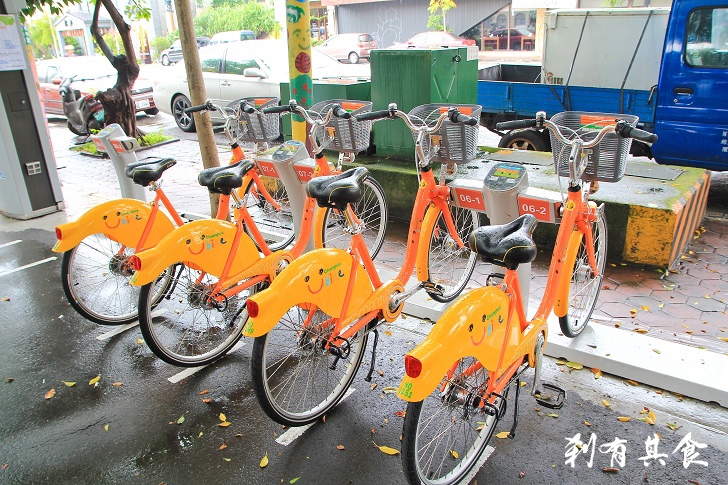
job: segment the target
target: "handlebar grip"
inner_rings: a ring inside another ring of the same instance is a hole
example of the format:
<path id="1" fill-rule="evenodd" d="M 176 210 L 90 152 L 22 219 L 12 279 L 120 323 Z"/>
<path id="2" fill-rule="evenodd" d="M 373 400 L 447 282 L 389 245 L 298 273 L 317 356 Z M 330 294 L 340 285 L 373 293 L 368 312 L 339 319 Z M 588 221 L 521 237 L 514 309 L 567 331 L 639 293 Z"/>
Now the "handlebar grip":
<path id="1" fill-rule="evenodd" d="M 473 126 L 478 125 L 478 119 L 465 115 L 461 114 L 457 109 L 458 108 L 453 108 L 449 113 L 448 117 L 451 122 L 457 123 L 461 123 L 469 126 Z"/>
<path id="2" fill-rule="evenodd" d="M 626 138 L 631 138 L 647 143 L 652 144 L 656 142 L 658 138 L 657 135 L 631 126 L 625 122 L 620 120 L 615 128 L 615 132 L 620 136 Z"/>
<path id="3" fill-rule="evenodd" d="M 280 106 L 275 106 L 262 109 L 262 113 L 279 113 L 290 112 L 291 110 L 291 106 L 289 105 L 284 105 Z"/>
<path id="4" fill-rule="evenodd" d="M 250 114 L 255 113 L 256 109 L 252 106 L 248 104 L 247 100 L 242 100 L 240 104 L 240 110 L 246 113 Z"/>
<path id="5" fill-rule="evenodd" d="M 354 116 L 357 121 L 366 121 L 375 120 L 393 117 L 389 110 L 380 110 L 378 111 L 373 111 Z"/>
<path id="6" fill-rule="evenodd" d="M 538 126 L 538 119 L 527 119 L 525 120 L 518 120 L 502 122 L 497 123 L 495 127 L 498 130 L 508 130 L 524 128 L 529 128 Z"/>
<path id="7" fill-rule="evenodd" d="M 195 112 L 199 112 L 207 110 L 215 110 L 215 108 L 206 102 L 205 104 L 196 106 L 192 106 L 188 108 L 184 109 L 185 114 L 190 114 Z"/>
<path id="8" fill-rule="evenodd" d="M 351 113 L 343 109 L 340 105 L 336 104 L 333 108 L 333 115 L 339 118 L 346 119 L 350 119 L 352 115 L 351 114 Z"/>

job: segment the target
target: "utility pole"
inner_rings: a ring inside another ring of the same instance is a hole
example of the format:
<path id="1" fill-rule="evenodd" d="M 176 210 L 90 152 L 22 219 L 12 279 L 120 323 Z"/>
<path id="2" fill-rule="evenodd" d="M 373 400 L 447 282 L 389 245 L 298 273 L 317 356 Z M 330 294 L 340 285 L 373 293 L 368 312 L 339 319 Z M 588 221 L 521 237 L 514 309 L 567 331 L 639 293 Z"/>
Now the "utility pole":
<path id="1" fill-rule="evenodd" d="M 191 6 L 189 0 L 174 0 L 177 17 L 177 22 L 179 27 L 180 39 L 192 105 L 203 105 L 206 100 L 206 91 L 200 62 Z M 216 167 L 220 166 L 217 148 L 209 112 L 194 113 L 195 124 L 204 168 Z M 215 216 L 219 203 L 219 195 L 210 193 L 211 215 Z"/>

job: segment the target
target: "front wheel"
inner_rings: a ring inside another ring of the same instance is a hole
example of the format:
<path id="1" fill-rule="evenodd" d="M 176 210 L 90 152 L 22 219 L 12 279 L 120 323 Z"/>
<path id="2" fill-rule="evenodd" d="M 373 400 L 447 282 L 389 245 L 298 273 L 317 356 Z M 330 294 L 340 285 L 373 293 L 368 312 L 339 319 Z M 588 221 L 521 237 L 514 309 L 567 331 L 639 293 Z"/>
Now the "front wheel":
<path id="1" fill-rule="evenodd" d="M 359 62 L 360 58 L 360 56 L 355 52 L 350 52 L 348 56 L 348 59 L 351 64 L 356 64 Z"/>
<path id="2" fill-rule="evenodd" d="M 171 63 L 170 58 L 165 54 L 166 55 L 162 55 L 161 62 L 163 66 L 169 66 Z"/>
<path id="3" fill-rule="evenodd" d="M 289 198 L 284 184 L 278 179 L 274 178 L 262 177 L 269 194 L 280 205 L 280 210 L 276 210 L 260 192 L 254 183 L 250 183 L 244 194 L 243 201 L 258 230 L 266 241 L 266 243 L 271 251 L 282 249 L 290 245 L 295 237 L 294 221 Z M 254 241 L 250 229 L 246 226 L 246 231 Z"/>
<path id="4" fill-rule="evenodd" d="M 567 315 L 559 317 L 560 328 L 565 336 L 573 338 L 579 335 L 587 325 L 595 307 L 602 284 L 606 264 L 607 244 L 607 228 L 603 205 L 596 210 L 597 219 L 591 225 L 596 263 L 600 275 L 595 277 L 589 263 L 585 238 L 582 237 L 574 265 L 572 269 L 568 299 L 568 308 Z"/>
<path id="5" fill-rule="evenodd" d="M 361 364 L 367 341 L 367 335 L 364 328 L 348 341 L 338 341 L 338 346 L 326 348 L 335 322 L 321 310 L 305 305 L 291 307 L 278 324 L 268 334 L 255 338 L 251 358 L 251 369 L 254 391 L 263 410 L 274 421 L 287 426 L 302 426 L 315 421 L 332 409 L 343 397 L 350 386 Z"/>
<path id="6" fill-rule="evenodd" d="M 195 132 L 195 122 L 192 114 L 184 112 L 186 111 L 184 110 L 192 106 L 188 98 L 183 95 L 175 97 L 172 104 L 172 111 L 176 123 L 181 130 L 185 132 Z"/>
<path id="7" fill-rule="evenodd" d="M 429 236 L 430 239 L 428 257 L 429 281 L 435 285 L 435 289 L 427 289 L 428 295 L 436 301 L 441 302 L 450 302 L 463 291 L 473 272 L 477 261 L 477 253 L 471 251 L 466 245 L 460 248 L 448 229 L 443 213 L 439 212 L 432 232 Z M 456 229 L 461 240 L 466 243 L 468 236 L 480 225 L 478 213 L 474 210 L 461 208 L 450 205 L 450 212 Z"/>
<path id="8" fill-rule="evenodd" d="M 542 151 L 542 152 L 549 151 L 548 137 L 544 133 L 531 129 L 525 129 L 523 130 L 514 130 L 509 132 L 502 137 L 499 142 L 499 147 L 521 150 Z"/>
<path id="9" fill-rule="evenodd" d="M 422 401 L 409 403 L 406 412 L 402 437 L 402 460 L 405 477 L 410 484 L 440 485 L 470 482 L 488 457 L 486 448 L 498 422 L 498 415 L 503 409 L 499 407 L 498 412 L 489 414 L 485 407 L 480 406 L 483 393 L 487 386 L 489 374 L 474 358 L 468 357 L 460 360 L 455 367 L 455 371 L 450 378 L 446 377 L 431 394 Z M 504 405 L 502 400 L 498 400 L 497 406 Z"/>
<path id="10" fill-rule="evenodd" d="M 376 180 L 367 177 L 362 184 L 362 197 L 357 203 L 352 205 L 353 210 L 362 225 L 362 235 L 372 260 L 376 257 L 384 242 L 388 218 L 388 206 L 383 188 Z M 338 209 L 326 208 L 322 230 L 322 243 L 325 248 L 337 248 L 345 250 L 350 246 L 351 235 L 346 232 L 348 225 L 343 213 Z"/>
<path id="11" fill-rule="evenodd" d="M 206 365 L 225 355 L 242 338 L 242 331 L 249 318 L 245 306 L 248 297 L 256 291 L 256 286 L 227 297 L 214 293 L 214 288 L 219 279 L 182 264 L 177 264 L 171 285 L 155 308 L 152 304 L 158 291 L 153 283 L 142 287 L 139 299 L 139 312 L 140 329 L 147 344 L 158 357 L 169 364 L 185 367 L 190 367 Z"/>

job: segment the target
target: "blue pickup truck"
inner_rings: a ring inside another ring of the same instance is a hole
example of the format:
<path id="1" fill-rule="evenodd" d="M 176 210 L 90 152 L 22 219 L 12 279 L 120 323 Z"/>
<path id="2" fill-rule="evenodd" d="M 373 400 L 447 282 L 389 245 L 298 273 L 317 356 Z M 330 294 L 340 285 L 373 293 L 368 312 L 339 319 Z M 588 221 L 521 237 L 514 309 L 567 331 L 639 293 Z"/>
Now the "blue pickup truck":
<path id="1" fill-rule="evenodd" d="M 524 81 L 528 79 L 540 79 L 541 66 L 499 66 L 497 80 L 482 80 L 478 82 L 478 102 L 483 108 L 480 124 L 502 136 L 499 146 L 549 151 L 548 134 L 529 129 L 500 132 L 495 129 L 496 122 L 532 118 L 539 111 L 545 111 L 549 116 L 562 111 L 584 111 L 633 114 L 639 117 L 639 127 L 658 135 L 659 141 L 650 147 L 638 142 L 632 144 L 634 155 L 653 157 L 660 164 L 700 167 L 717 171 L 728 171 L 728 0 L 674 0 L 668 19 L 656 86 L 648 90 L 576 86 Z M 609 48 L 621 49 L 620 42 L 614 42 Z"/>

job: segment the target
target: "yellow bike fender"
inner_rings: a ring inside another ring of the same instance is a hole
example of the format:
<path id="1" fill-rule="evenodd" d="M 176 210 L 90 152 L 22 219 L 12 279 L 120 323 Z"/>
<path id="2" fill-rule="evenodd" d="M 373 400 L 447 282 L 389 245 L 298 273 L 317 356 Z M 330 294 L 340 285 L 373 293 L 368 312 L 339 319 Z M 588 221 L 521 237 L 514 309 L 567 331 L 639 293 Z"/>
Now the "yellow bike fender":
<path id="1" fill-rule="evenodd" d="M 416 268 L 418 281 L 427 281 L 429 278 L 429 266 L 428 262 L 430 239 L 432 233 L 438 216 L 440 212 L 437 207 L 431 204 L 425 215 L 422 223 L 420 236 L 416 258 Z"/>
<path id="2" fill-rule="evenodd" d="M 340 317 L 352 270 L 356 271 L 348 308 L 353 309 L 362 305 L 373 291 L 367 274 L 361 265 L 355 264 L 354 258 L 343 250 L 332 248 L 313 250 L 296 259 L 275 278 L 268 289 L 251 296 L 248 300 L 258 305 L 258 313 L 256 317 L 251 317 L 243 332 L 244 336 L 257 337 L 268 333 L 291 307 L 305 303 L 313 304 L 332 317 Z"/>
<path id="3" fill-rule="evenodd" d="M 136 254 L 141 263 L 141 267 L 130 280 L 131 285 L 140 286 L 150 283 L 170 265 L 179 262 L 184 262 L 211 275 L 219 277 L 222 273 L 236 235 L 236 225 L 222 220 L 200 220 L 191 222 L 174 230 L 166 236 L 153 248 Z M 247 234 L 242 234 L 235 258 L 228 274 L 237 274 L 261 258 L 256 246 Z"/>
<path id="4" fill-rule="evenodd" d="M 136 199 L 118 199 L 103 203 L 87 211 L 77 221 L 62 224 L 57 227 L 57 235 L 59 231 L 61 236 L 53 248 L 54 252 L 65 252 L 75 247 L 85 238 L 93 234 L 103 234 L 110 239 L 128 247 L 136 248 L 149 218 L 152 208 L 150 204 Z M 163 237 L 174 229 L 174 225 L 165 213 L 158 211 L 153 225 L 145 243 L 145 247 L 154 247 Z"/>
<path id="5" fill-rule="evenodd" d="M 497 367 L 503 342 L 509 342 L 509 350 L 504 357 L 504 362 L 510 362 L 518 345 L 520 337 L 520 327 L 517 313 L 513 312 L 511 328 L 507 337 L 506 332 L 510 300 L 504 292 L 494 287 L 483 287 L 471 291 L 457 299 L 442 315 L 424 341 L 407 354 L 419 360 L 422 364 L 422 370 L 419 376 L 414 378 L 405 375 L 398 389 L 398 396 L 407 401 L 417 402 L 422 400 L 433 392 L 441 382 L 453 363 L 464 357 L 471 356 L 476 358 L 487 370 L 494 371 Z"/>
<path id="6" fill-rule="evenodd" d="M 564 274 L 557 289 L 556 297 L 554 305 L 554 314 L 558 317 L 562 317 L 566 315 L 568 311 L 568 304 L 570 287 L 574 266 L 581 241 L 583 236 L 581 232 L 575 230 L 571 233 L 566 255 L 565 262 L 563 268 Z"/>

